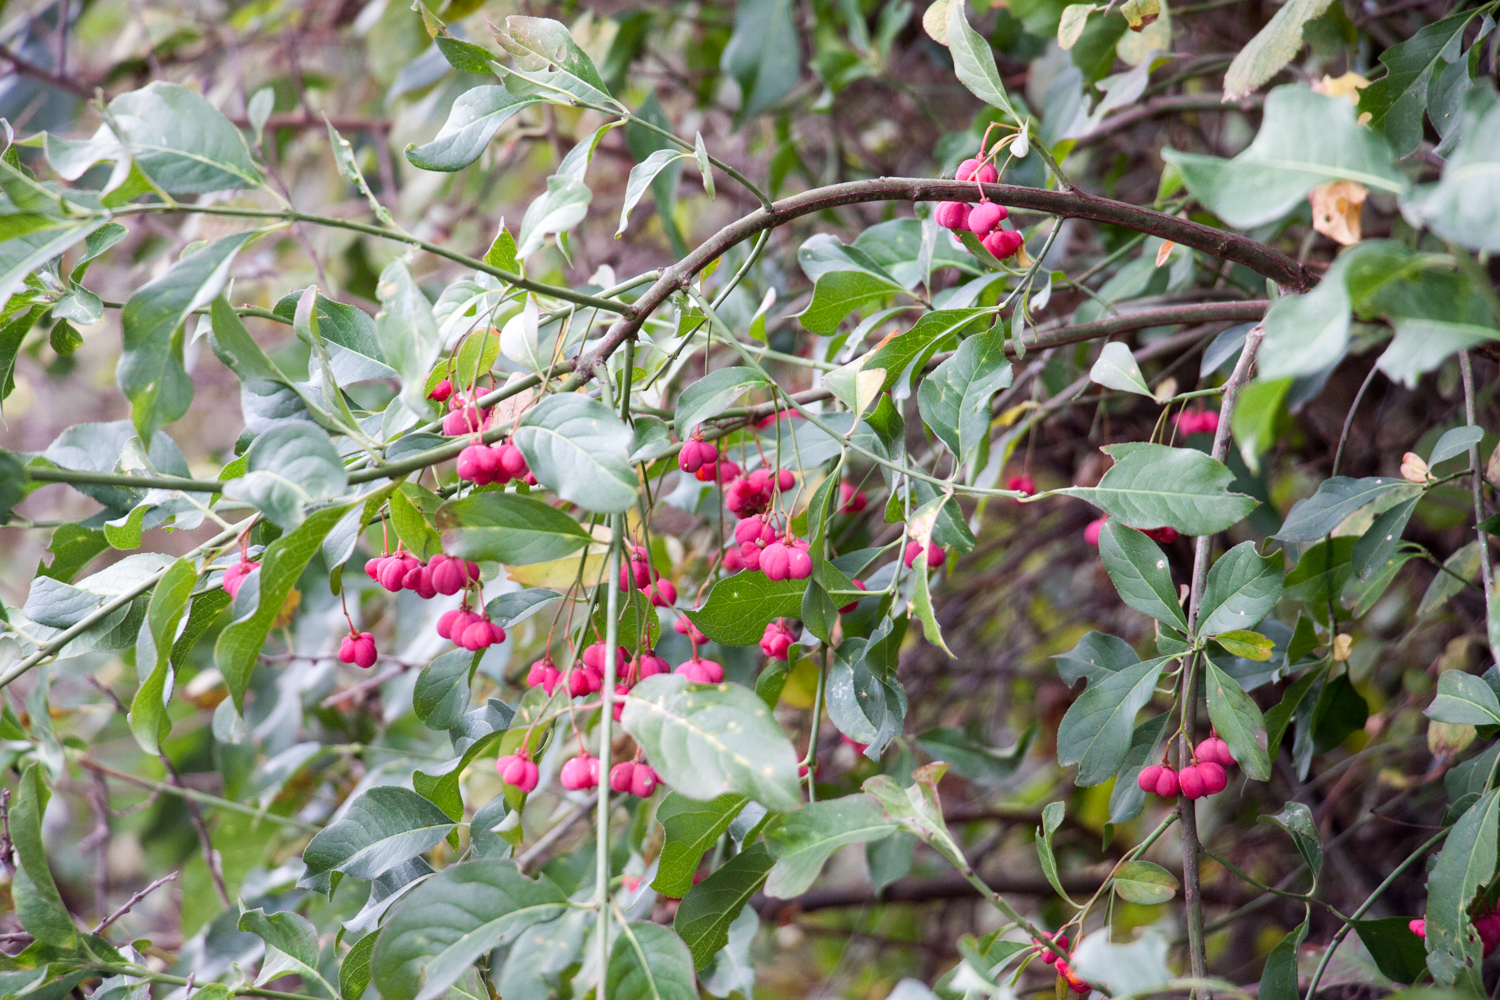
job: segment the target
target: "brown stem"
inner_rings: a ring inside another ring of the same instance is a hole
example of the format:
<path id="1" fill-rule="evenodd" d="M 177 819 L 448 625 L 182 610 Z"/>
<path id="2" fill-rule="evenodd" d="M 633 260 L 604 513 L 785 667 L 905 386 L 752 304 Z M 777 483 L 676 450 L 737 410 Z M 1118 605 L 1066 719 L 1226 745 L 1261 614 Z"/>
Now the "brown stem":
<path id="1" fill-rule="evenodd" d="M 1494 600 L 1492 567 L 1487 533 L 1476 527 L 1480 549 L 1481 577 L 1483 583 L 1489 622 L 1496 621 L 1492 604 Z M 1484 472 L 1481 465 L 1479 446 L 1477 442 L 1468 449 L 1472 472 L 1472 499 L 1476 524 L 1485 519 L 1483 493 Z M 1472 361 L 1468 351 L 1461 351 L 1460 356 L 1461 370 L 1465 399 L 1466 424 L 1477 425 L 1474 382 Z"/>
<path id="2" fill-rule="evenodd" d="M 94 927 L 91 933 L 95 935 L 99 934 L 130 911 L 135 905 L 156 889 L 168 882 L 176 880 L 178 876 L 178 872 L 173 872 L 154 881 L 131 897 L 126 903 L 103 919 Z"/>

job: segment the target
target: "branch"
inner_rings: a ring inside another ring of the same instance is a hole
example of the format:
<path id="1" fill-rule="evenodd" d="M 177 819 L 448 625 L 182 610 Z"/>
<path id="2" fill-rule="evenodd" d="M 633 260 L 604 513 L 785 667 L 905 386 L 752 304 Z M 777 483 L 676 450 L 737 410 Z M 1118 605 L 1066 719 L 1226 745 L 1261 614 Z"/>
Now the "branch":
<path id="1" fill-rule="evenodd" d="M 168 882 L 176 880 L 178 876 L 178 872 L 173 872 L 154 881 L 131 897 L 126 903 L 99 922 L 90 933 L 97 936 L 127 913 L 138 903 L 156 889 Z"/>
<path id="2" fill-rule="evenodd" d="M 94 96 L 92 89 L 77 80 L 56 74 L 22 57 L 6 46 L 0 46 L 0 57 L 9 62 L 16 73 L 36 79 L 56 87 L 84 100 L 89 100 Z"/>
<path id="3" fill-rule="evenodd" d="M 391 121 L 383 119 L 336 117 L 329 118 L 326 124 L 323 118 L 313 118 L 301 113 L 286 113 L 269 115 L 263 127 L 266 131 L 282 128 L 323 130 L 330 124 L 341 133 L 356 132 L 388 132 L 392 127 Z M 249 129 L 253 126 L 249 119 L 243 116 L 235 117 L 230 115 L 230 120 L 239 128 Z"/>
<path id="4" fill-rule="evenodd" d="M 251 806 L 190 788 L 118 771 L 84 756 L 77 756 L 73 759 L 81 766 L 113 778 L 156 791 L 174 795 L 204 804 L 312 832 L 322 830 L 320 826 L 290 817 L 264 811 Z"/>
<path id="5" fill-rule="evenodd" d="M 1263 95 L 1252 95 L 1238 102 L 1223 103 L 1220 94 L 1212 94 L 1167 96 L 1156 98 L 1104 119 L 1094 130 L 1075 140 L 1075 148 L 1092 145 L 1119 131 L 1158 116 L 1182 112 L 1213 113 L 1235 111 L 1247 112 L 1259 108 L 1263 103 Z"/>

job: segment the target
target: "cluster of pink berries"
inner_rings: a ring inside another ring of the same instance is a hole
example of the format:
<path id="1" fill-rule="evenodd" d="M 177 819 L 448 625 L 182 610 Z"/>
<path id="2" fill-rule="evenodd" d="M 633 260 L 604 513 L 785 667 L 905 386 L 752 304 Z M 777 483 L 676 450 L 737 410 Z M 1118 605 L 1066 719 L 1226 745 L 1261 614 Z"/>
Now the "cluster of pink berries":
<path id="1" fill-rule="evenodd" d="M 771 506 L 777 491 L 785 492 L 791 490 L 796 481 L 792 471 L 784 469 L 776 470 L 761 468 L 744 475 L 733 478 L 725 488 L 725 503 L 730 512 L 742 519 L 766 512 Z"/>
<path id="2" fill-rule="evenodd" d="M 496 770 L 503 782 L 514 787 L 523 794 L 529 793 L 535 789 L 539 780 L 539 772 L 536 764 L 529 759 L 529 754 L 524 745 L 517 753 L 499 757 L 496 761 Z"/>
<path id="3" fill-rule="evenodd" d="M 693 657 L 685 661 L 674 670 L 674 674 L 686 677 L 691 683 L 700 684 L 717 684 L 722 682 L 724 678 L 724 671 L 722 665 L 714 661 L 701 657 L 695 653 Z"/>
<path id="4" fill-rule="evenodd" d="M 1184 435 L 1191 435 L 1197 433 L 1215 434 L 1217 430 L 1220 417 L 1216 411 L 1208 410 L 1197 413 L 1183 410 L 1176 414 L 1175 420 L 1179 432 Z"/>
<path id="5" fill-rule="evenodd" d="M 785 619 L 777 619 L 767 624 L 759 644 L 764 654 L 772 660 L 786 660 L 795 638 L 793 631 Z"/>
<path id="6" fill-rule="evenodd" d="M 683 471 L 694 475 L 701 482 L 724 482 L 738 475 L 740 471 L 739 465 L 725 458 L 721 458 L 716 446 L 695 436 L 682 444 L 679 454 L 679 468 Z"/>
<path id="7" fill-rule="evenodd" d="M 342 639 L 337 658 L 345 664 L 352 663 L 367 669 L 373 666 L 377 659 L 377 650 L 373 635 L 368 632 L 358 633 L 351 630 L 350 634 Z"/>
<path id="8" fill-rule="evenodd" d="M 928 543 L 925 547 L 925 560 L 929 569 L 935 569 L 943 565 L 946 559 L 946 553 L 944 549 L 934 543 Z M 913 568 L 917 558 L 924 553 L 923 544 L 915 539 L 907 543 L 903 556 L 904 566 L 909 569 Z"/>
<path id="9" fill-rule="evenodd" d="M 1167 798 L 1174 798 L 1180 793 L 1184 798 L 1195 799 L 1215 794 L 1225 789 L 1227 782 L 1226 768 L 1236 763 L 1226 743 L 1215 736 L 1199 742 L 1194 755 L 1195 762 L 1176 772 L 1164 763 L 1143 768 L 1138 777 L 1138 785 L 1143 791 Z"/>
<path id="10" fill-rule="evenodd" d="M 530 470 L 524 456 L 518 446 L 508 441 L 486 445 L 479 443 L 472 444 L 464 448 L 457 457 L 456 469 L 459 479 L 473 481 L 476 485 L 505 484 L 514 479 L 535 487 L 538 482 Z"/>
<path id="11" fill-rule="evenodd" d="M 479 568 L 476 563 L 438 554 L 425 563 L 411 554 L 397 554 L 371 558 L 365 565 L 366 574 L 392 593 L 410 589 L 424 599 L 430 599 L 439 594 L 452 595 L 479 580 Z"/>
<path id="12" fill-rule="evenodd" d="M 506 633 L 502 627 L 489 619 L 484 614 L 471 611 L 467 606 L 444 613 L 440 618 L 435 629 L 439 635 L 470 651 L 477 651 L 505 641 Z"/>
<path id="13" fill-rule="evenodd" d="M 596 788 L 600 778 L 600 762 L 597 758 L 587 753 L 583 753 L 564 762 L 559 774 L 560 782 L 564 788 L 574 791 Z"/>
<path id="14" fill-rule="evenodd" d="M 478 433 L 487 425 L 491 412 L 491 408 L 481 408 L 472 402 L 463 393 L 455 393 L 451 381 L 444 379 L 428 394 L 428 398 L 447 403 L 449 412 L 445 415 L 442 424 L 442 434 L 452 437 Z"/>
<path id="15" fill-rule="evenodd" d="M 736 572 L 742 569 L 763 571 L 773 582 L 807 579 L 812 573 L 812 562 L 807 540 L 778 532 L 769 515 L 757 513 L 744 517 L 734 528 L 735 541 L 740 547 L 726 552 L 723 562 L 726 571 Z"/>
<path id="16" fill-rule="evenodd" d="M 652 605 L 659 607 L 673 607 L 677 598 L 676 586 L 670 581 L 660 576 L 651 565 L 649 550 L 640 544 L 631 547 L 630 565 L 620 567 L 620 590 L 629 590 L 632 585 L 646 595 Z"/>
<path id="17" fill-rule="evenodd" d="M 235 599 L 245 580 L 252 572 L 261 566 L 260 561 L 251 561 L 242 557 L 241 561 L 227 568 L 224 572 L 222 584 L 224 590 L 230 596 L 231 600 Z"/>
<path id="18" fill-rule="evenodd" d="M 1481 939 L 1484 955 L 1487 956 L 1500 947 L 1500 913 L 1492 912 L 1473 918 L 1472 922 Z M 1425 918 L 1409 920 L 1409 929 L 1417 936 L 1425 939 Z"/>
<path id="19" fill-rule="evenodd" d="M 940 226 L 954 231 L 967 230 L 975 235 L 987 251 L 1001 261 L 1015 254 L 1025 241 L 1020 232 L 998 228 L 1008 215 L 1007 208 L 984 199 L 976 207 L 965 202 L 957 201 L 939 203 L 936 212 L 936 221 Z M 993 184 L 998 178 L 998 173 L 993 165 L 983 164 L 973 158 L 960 164 L 956 175 L 958 180 Z"/>
<path id="20" fill-rule="evenodd" d="M 627 793 L 646 799 L 652 795 L 660 781 L 659 777 L 650 765 L 639 761 L 626 761 L 613 766 L 610 771 L 609 784 L 612 791 L 619 793 Z"/>
<path id="21" fill-rule="evenodd" d="M 1166 544 L 1173 542 L 1179 537 L 1179 533 L 1174 527 L 1167 525 L 1158 528 L 1143 530 L 1143 534 L 1159 543 Z M 1105 516 L 1089 523 L 1084 530 L 1084 537 L 1086 542 L 1091 545 L 1097 547 L 1102 529 L 1109 517 Z"/>
<path id="22" fill-rule="evenodd" d="M 1041 942 L 1034 940 L 1033 951 L 1041 955 L 1042 962 L 1050 966 L 1054 966 L 1059 974 L 1068 984 L 1073 991 L 1080 994 L 1087 994 L 1093 989 L 1072 970 L 1067 961 L 1054 952 L 1042 946 Z M 1066 951 L 1070 945 L 1067 935 L 1059 935 L 1052 939 L 1059 949 Z"/>

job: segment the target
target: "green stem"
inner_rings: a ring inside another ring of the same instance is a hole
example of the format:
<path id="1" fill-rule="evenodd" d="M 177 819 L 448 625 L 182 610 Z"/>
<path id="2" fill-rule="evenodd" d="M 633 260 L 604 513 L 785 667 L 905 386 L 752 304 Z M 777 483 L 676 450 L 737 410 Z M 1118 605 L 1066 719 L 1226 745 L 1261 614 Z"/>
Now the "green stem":
<path id="1" fill-rule="evenodd" d="M 612 516 L 612 538 L 610 564 L 606 581 L 606 613 L 605 656 L 600 723 L 599 769 L 599 789 L 597 815 L 596 872 L 596 904 L 598 911 L 598 971 L 597 1000 L 606 1000 L 606 983 L 610 952 L 609 928 L 610 872 L 609 829 L 610 816 L 609 771 L 611 764 L 613 709 L 618 666 L 619 580 L 625 525 L 624 514 Z M 627 396 L 623 405 L 628 406 L 628 391 L 621 396 Z"/>
<path id="2" fill-rule="evenodd" d="M 83 756 L 74 756 L 75 762 L 81 766 L 104 775 L 161 793 L 172 795 L 217 808 L 317 833 L 322 827 L 290 817 L 267 812 L 257 808 L 190 788 L 115 770 Z"/>
<path id="3" fill-rule="evenodd" d="M 197 980 L 164 973 L 157 973 L 141 966 L 129 965 L 118 965 L 101 963 L 90 967 L 96 970 L 111 975 L 122 975 L 170 985 L 185 986 Z M 272 1000 L 323 1000 L 325 999 L 305 994 L 270 990 L 255 986 L 242 985 L 226 988 L 229 996 L 252 996 L 268 998 Z M 197 985 L 209 985 L 204 982 Z"/>

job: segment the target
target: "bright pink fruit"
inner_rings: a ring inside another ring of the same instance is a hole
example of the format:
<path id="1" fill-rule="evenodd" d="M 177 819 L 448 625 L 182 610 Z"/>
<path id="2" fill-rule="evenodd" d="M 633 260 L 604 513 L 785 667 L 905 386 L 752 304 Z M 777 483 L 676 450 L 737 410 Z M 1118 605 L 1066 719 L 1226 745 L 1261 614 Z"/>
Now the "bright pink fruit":
<path id="1" fill-rule="evenodd" d="M 1425 919 L 1414 919 L 1409 922 L 1408 926 L 1412 933 L 1421 938 L 1425 938 Z"/>
<path id="2" fill-rule="evenodd" d="M 653 606 L 662 607 L 671 607 L 675 604 L 677 593 L 675 586 L 670 580 L 660 579 L 646 589 L 649 601 Z"/>
<path id="3" fill-rule="evenodd" d="M 453 388 L 451 381 L 446 378 L 437 383 L 428 395 L 429 399 L 439 402 L 444 402 L 448 400 L 452 394 Z"/>
<path id="4" fill-rule="evenodd" d="M 840 494 L 839 507 L 840 513 L 855 514 L 862 512 L 868 503 L 864 492 L 856 490 L 854 486 L 848 483 L 840 483 L 839 488 Z"/>
<path id="5" fill-rule="evenodd" d="M 978 160 L 971 158 L 962 162 L 958 168 L 955 177 L 961 181 L 968 181 L 973 180 L 983 183 L 994 183 L 998 178 L 998 171 L 992 164 L 982 163 Z"/>
<path id="6" fill-rule="evenodd" d="M 1168 544 L 1176 540 L 1178 536 L 1178 532 L 1174 527 L 1167 525 L 1159 528 L 1151 529 L 1142 532 L 1154 540 L 1164 544 Z"/>
<path id="7" fill-rule="evenodd" d="M 1158 796 L 1166 798 L 1173 798 L 1177 796 L 1180 789 L 1178 774 L 1171 767 L 1163 766 L 1159 775 L 1155 791 Z"/>
<path id="8" fill-rule="evenodd" d="M 363 632 L 353 642 L 354 663 L 359 666 L 367 669 L 373 666 L 377 660 L 377 650 L 373 635 L 368 632 Z"/>
<path id="9" fill-rule="evenodd" d="M 991 234 L 999 224 L 1008 214 L 1005 208 L 993 202 L 983 202 L 973 208 L 969 215 L 966 228 L 982 240 Z"/>
<path id="10" fill-rule="evenodd" d="M 560 770 L 560 782 L 565 788 L 576 791 L 594 787 L 598 784 L 599 760 L 587 754 L 582 754 L 567 761 Z"/>
<path id="11" fill-rule="evenodd" d="M 237 595 L 247 577 L 261 566 L 260 562 L 243 560 L 229 567 L 224 571 L 223 588 L 233 600 Z"/>
<path id="12" fill-rule="evenodd" d="M 811 558 L 807 550 L 803 548 L 788 548 L 788 578 L 796 580 L 802 580 L 810 577 L 813 566 Z"/>
<path id="13" fill-rule="evenodd" d="M 337 656 L 340 661 L 344 663 L 353 663 L 355 655 L 354 646 L 354 636 L 343 636 Z"/>
<path id="14" fill-rule="evenodd" d="M 791 628 L 783 619 L 778 619 L 767 624 L 759 644 L 764 654 L 772 659 L 785 660 L 794 638 Z"/>
<path id="15" fill-rule="evenodd" d="M 1153 765 L 1143 768 L 1138 777 L 1138 786 L 1142 791 L 1150 793 L 1155 791 L 1163 768 L 1159 765 Z"/>
<path id="16" fill-rule="evenodd" d="M 846 614 L 856 609 L 860 599 L 857 599 L 839 609 L 839 614 Z M 857 589 L 863 591 L 867 589 L 865 585 L 860 581 L 852 579 L 851 583 Z"/>
<path id="17" fill-rule="evenodd" d="M 790 575 L 790 554 L 786 545 L 779 540 L 768 545 L 761 552 L 759 558 L 759 566 L 770 581 L 777 582 L 788 579 Z"/>
<path id="18" fill-rule="evenodd" d="M 1199 774 L 1202 779 L 1206 795 L 1213 795 L 1224 790 L 1227 784 L 1227 777 L 1223 767 L 1216 762 L 1208 761 L 1201 761 L 1197 766 Z"/>
<path id="19" fill-rule="evenodd" d="M 1036 485 L 1032 477 L 1025 475 L 1009 477 L 1006 485 L 1006 489 L 1019 492 L 1024 496 L 1030 496 L 1036 494 Z"/>
<path id="20" fill-rule="evenodd" d="M 1099 543 L 1100 534 L 1103 526 L 1107 518 L 1100 518 L 1091 522 L 1085 527 L 1083 535 L 1086 542 L 1091 545 L 1097 547 Z"/>
<path id="21" fill-rule="evenodd" d="M 432 583 L 438 594 L 453 595 L 462 590 L 468 581 L 467 568 L 462 560 L 447 559 L 432 568 Z M 434 557 L 435 564 L 438 557 Z"/>
<path id="22" fill-rule="evenodd" d="M 961 202 L 940 202 L 937 208 L 935 219 L 939 226 L 952 230 L 966 229 L 968 219 L 971 209 L 969 205 Z"/>
<path id="23" fill-rule="evenodd" d="M 1182 795 L 1191 800 L 1203 797 L 1206 793 L 1206 783 L 1198 765 L 1191 764 L 1181 769 L 1178 776 L 1179 787 Z"/>
<path id="24" fill-rule="evenodd" d="M 633 775 L 638 765 L 633 762 L 626 761 L 617 764 L 612 767 L 609 774 L 609 786 L 612 791 L 619 793 L 628 793 L 631 789 Z"/>
<path id="25" fill-rule="evenodd" d="M 929 543 L 926 547 L 926 562 L 928 567 L 932 569 L 940 567 L 946 561 L 946 551 L 939 546 Z M 903 554 L 903 560 L 906 568 L 912 568 L 918 555 L 922 552 L 922 546 L 920 542 L 913 540 L 907 544 Z"/>
<path id="26" fill-rule="evenodd" d="M 643 798 L 651 797 L 660 780 L 653 768 L 643 763 L 637 763 L 632 776 L 630 791 L 633 795 Z"/>
<path id="27" fill-rule="evenodd" d="M 992 232 L 981 241 L 984 248 L 999 260 L 1004 260 L 1014 255 L 1025 241 L 1020 231 L 999 229 Z"/>

